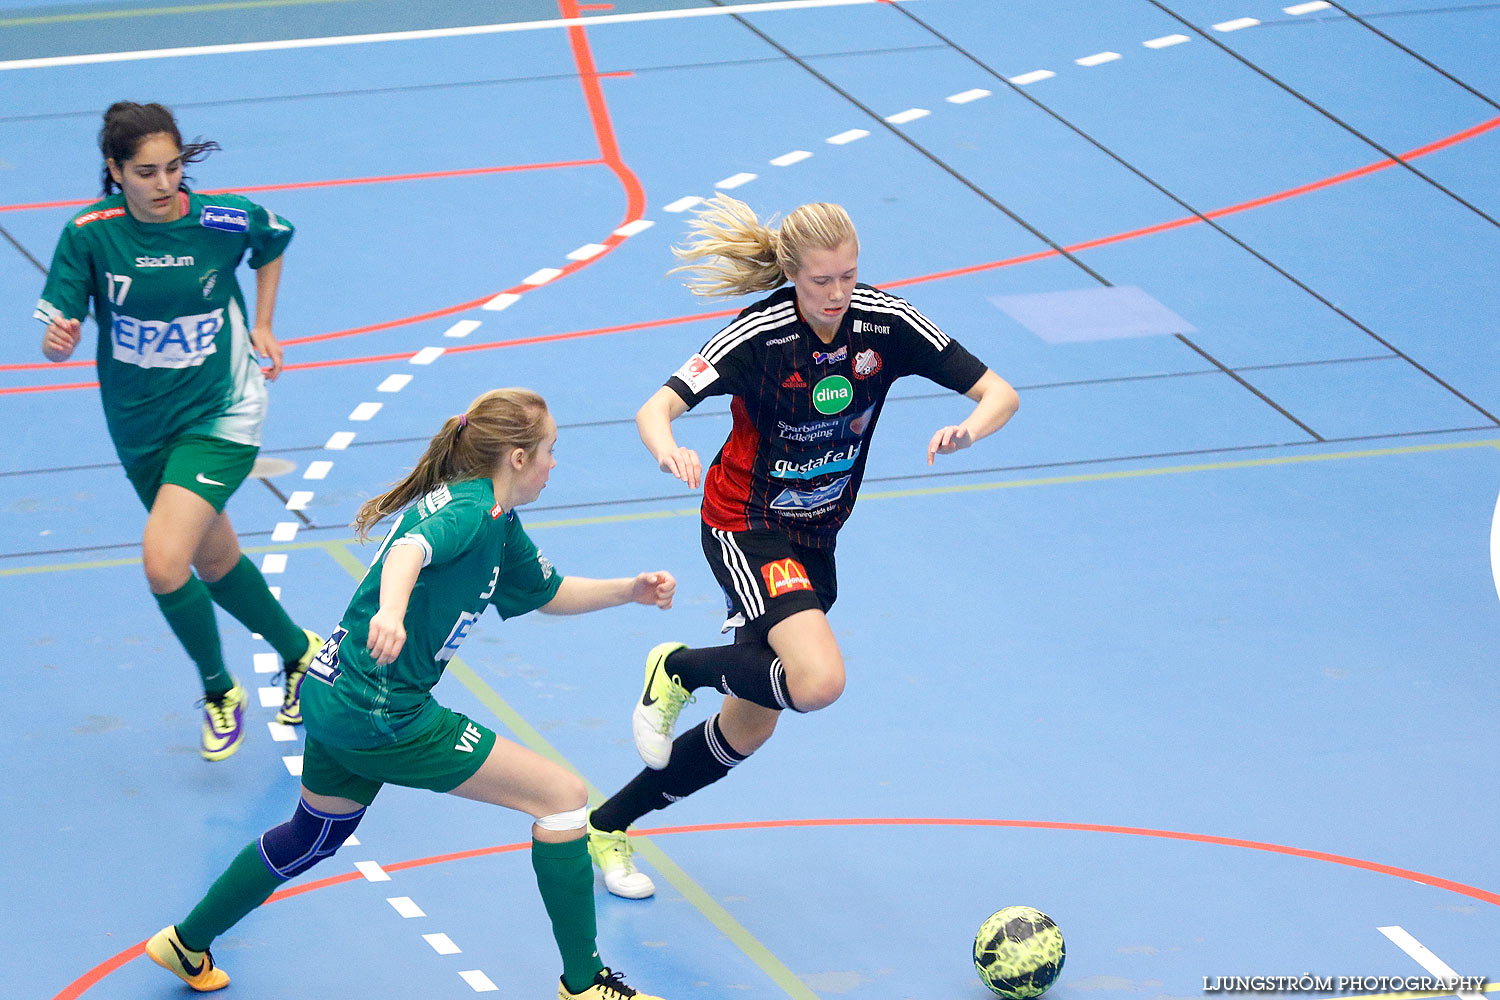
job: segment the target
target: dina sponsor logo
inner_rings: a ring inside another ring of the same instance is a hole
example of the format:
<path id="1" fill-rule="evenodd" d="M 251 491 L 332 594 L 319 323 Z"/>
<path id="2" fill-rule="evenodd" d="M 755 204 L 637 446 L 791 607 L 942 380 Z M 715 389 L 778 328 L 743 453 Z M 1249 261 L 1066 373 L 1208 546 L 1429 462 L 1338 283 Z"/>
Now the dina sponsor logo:
<path id="1" fill-rule="evenodd" d="M 813 390 L 813 406 L 821 413 L 828 415 L 840 413 L 853 402 L 853 387 L 848 379 L 840 375 L 827 376 L 816 384 Z"/>

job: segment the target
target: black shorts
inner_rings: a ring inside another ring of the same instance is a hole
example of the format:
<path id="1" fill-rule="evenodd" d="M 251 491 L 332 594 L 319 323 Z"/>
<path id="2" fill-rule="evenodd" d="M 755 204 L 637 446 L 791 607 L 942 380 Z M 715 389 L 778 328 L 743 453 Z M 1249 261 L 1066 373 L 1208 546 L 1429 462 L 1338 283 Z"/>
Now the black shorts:
<path id="1" fill-rule="evenodd" d="M 837 598 L 837 583 L 833 548 L 815 548 L 797 544 L 780 532 L 771 530 L 726 531 L 703 525 L 701 537 L 705 556 L 724 593 L 728 612 L 721 632 L 734 628 L 745 630 L 737 634 L 737 642 L 747 636 L 763 638 L 771 627 L 793 614 L 810 608 L 828 612 Z"/>

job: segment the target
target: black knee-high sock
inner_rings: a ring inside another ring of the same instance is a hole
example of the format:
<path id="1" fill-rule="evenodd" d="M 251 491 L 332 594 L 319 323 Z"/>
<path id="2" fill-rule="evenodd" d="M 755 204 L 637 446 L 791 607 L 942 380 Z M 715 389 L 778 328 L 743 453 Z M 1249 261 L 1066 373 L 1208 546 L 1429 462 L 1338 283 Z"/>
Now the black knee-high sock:
<path id="1" fill-rule="evenodd" d="M 725 738 L 716 713 L 703 724 L 680 735 L 674 740 L 668 766 L 661 770 L 645 769 L 611 798 L 592 813 L 590 820 L 595 829 L 606 831 L 624 830 L 647 812 L 663 808 L 722 778 L 749 755 L 736 752 Z"/>
<path id="2" fill-rule="evenodd" d="M 791 699 L 782 662 L 772 649 L 763 642 L 677 650 L 665 659 L 666 670 L 677 678 L 688 691 L 706 687 L 776 710 L 788 709 L 797 710 Z"/>

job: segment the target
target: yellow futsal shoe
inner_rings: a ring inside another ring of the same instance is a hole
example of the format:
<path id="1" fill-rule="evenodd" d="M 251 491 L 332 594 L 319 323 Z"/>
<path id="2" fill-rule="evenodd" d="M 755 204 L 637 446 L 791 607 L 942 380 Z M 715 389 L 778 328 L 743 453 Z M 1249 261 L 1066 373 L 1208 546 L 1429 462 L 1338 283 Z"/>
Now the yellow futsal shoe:
<path id="1" fill-rule="evenodd" d="M 633 848 L 625 831 L 602 831 L 595 829 L 590 821 L 587 825 L 587 846 L 590 857 L 603 874 L 605 886 L 610 893 L 623 898 L 638 899 L 649 897 L 655 893 L 655 886 L 650 877 L 638 870 L 633 860 Z"/>
<path id="2" fill-rule="evenodd" d="M 324 644 L 323 638 L 308 629 L 303 629 L 309 644 L 306 652 L 297 660 L 285 661 L 280 675 L 284 683 L 283 703 L 276 716 L 276 721 L 286 725 L 300 725 L 303 721 L 300 706 L 300 690 L 308 668 L 314 657 Z"/>
<path id="3" fill-rule="evenodd" d="M 663 998 L 638 991 L 625 984 L 623 974 L 619 972 L 605 968 L 596 974 L 594 981 L 589 988 L 580 993 L 571 993 L 564 983 L 560 981 L 558 995 L 559 1000 L 631 1000 L 663 1000 Z"/>
<path id="4" fill-rule="evenodd" d="M 203 758 L 210 761 L 223 760 L 236 752 L 244 737 L 244 708 L 247 694 L 237 681 L 232 689 L 216 699 L 207 699 L 203 702 L 204 716 L 201 751 Z"/>
<path id="5" fill-rule="evenodd" d="M 214 964 L 210 951 L 195 952 L 185 948 L 178 937 L 174 926 L 169 926 L 155 934 L 146 944 L 146 952 L 155 963 L 175 974 L 196 991 L 205 992 L 221 989 L 229 984 L 230 977 Z"/>
<path id="6" fill-rule="evenodd" d="M 640 756 L 649 768 L 660 770 L 666 767 L 670 758 L 674 727 L 684 705 L 694 700 L 677 677 L 668 674 L 665 663 L 670 653 L 687 647 L 682 643 L 668 642 L 657 645 L 647 655 L 643 695 L 633 711 L 632 725 L 634 740 Z"/>

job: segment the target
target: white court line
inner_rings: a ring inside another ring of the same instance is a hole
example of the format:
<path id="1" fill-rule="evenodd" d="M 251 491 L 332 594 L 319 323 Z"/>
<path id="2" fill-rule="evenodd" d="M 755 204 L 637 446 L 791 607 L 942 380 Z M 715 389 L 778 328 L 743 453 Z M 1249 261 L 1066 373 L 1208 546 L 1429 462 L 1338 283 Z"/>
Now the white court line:
<path id="1" fill-rule="evenodd" d="M 463 320 L 456 323 L 444 332 L 443 336 L 449 338 L 461 338 L 466 337 L 479 328 L 483 324 L 479 321 L 471 320 Z"/>
<path id="2" fill-rule="evenodd" d="M 280 601 L 282 588 L 279 586 L 269 586 L 268 590 L 276 600 Z"/>
<path id="3" fill-rule="evenodd" d="M 295 741 L 297 737 L 295 727 L 273 721 L 268 721 L 267 725 L 272 740 L 276 742 L 284 742 Z"/>
<path id="4" fill-rule="evenodd" d="M 421 349 L 408 360 L 409 364 L 422 366 L 429 365 L 444 353 L 446 349 L 441 347 L 429 346 Z"/>
<path id="5" fill-rule="evenodd" d="M 402 373 L 387 376 L 377 387 L 377 392 L 390 393 L 400 392 L 412 380 L 413 376 Z"/>
<path id="6" fill-rule="evenodd" d="M 396 911 L 402 917 L 408 919 L 416 918 L 425 916 L 425 912 L 409 897 L 391 897 L 386 900 Z"/>
<path id="7" fill-rule="evenodd" d="M 303 770 L 303 755 L 289 755 L 282 758 L 283 762 L 290 775 L 294 777 L 301 777 Z"/>
<path id="8" fill-rule="evenodd" d="M 722 189 L 734 189 L 756 179 L 758 175 L 753 173 L 743 172 L 735 174 L 716 183 L 714 187 Z"/>
<path id="9" fill-rule="evenodd" d="M 374 860 L 356 862 L 354 866 L 366 879 L 372 882 L 389 881 L 390 877 Z"/>
<path id="10" fill-rule="evenodd" d="M 442 955 L 458 954 L 462 951 L 445 932 L 422 934 L 423 939 L 432 947 L 437 954 Z"/>
<path id="11" fill-rule="evenodd" d="M 574 250 L 566 255 L 567 259 L 574 261 L 584 261 L 596 256 L 608 249 L 604 244 L 588 243 Z"/>
<path id="12" fill-rule="evenodd" d="M 260 708 L 280 708 L 283 703 L 283 689 L 279 686 L 272 687 L 261 687 L 257 689 Z"/>
<path id="13" fill-rule="evenodd" d="M 663 207 L 663 210 L 674 214 L 682 212 L 700 203 L 703 199 L 697 196 L 685 196 L 669 203 Z"/>
<path id="14" fill-rule="evenodd" d="M 831 144 L 842 145 L 867 137 L 870 133 L 865 130 L 856 128 L 844 131 L 828 138 L 826 141 Z"/>
<path id="15" fill-rule="evenodd" d="M 481 309 L 489 311 L 502 311 L 520 300 L 520 295 L 515 293 L 499 293 L 484 304 Z"/>
<path id="16" fill-rule="evenodd" d="M 905 124 L 910 122 L 927 116 L 931 113 L 928 109 L 916 108 L 911 108 L 886 117 L 884 121 L 894 124 Z"/>
<path id="17" fill-rule="evenodd" d="M 1322 10 L 1330 9 L 1333 5 L 1325 0 L 1312 0 L 1312 2 L 1302 3 L 1282 8 L 1284 12 L 1290 15 L 1300 15 Z"/>
<path id="18" fill-rule="evenodd" d="M 1184 43 L 1190 41 L 1190 37 L 1182 34 L 1172 34 L 1148 40 L 1142 43 L 1144 47 L 1155 49 L 1159 49 Z"/>
<path id="19" fill-rule="evenodd" d="M 1074 60 L 1077 65 L 1087 67 L 1091 67 L 1118 60 L 1122 58 L 1121 54 L 1113 51 L 1105 51 Z"/>
<path id="20" fill-rule="evenodd" d="M 263 575 L 284 573 L 287 563 L 287 555 L 279 553 L 269 553 L 264 556 L 261 571 Z"/>
<path id="21" fill-rule="evenodd" d="M 991 92 L 988 90 L 980 88 L 976 88 L 951 95 L 946 98 L 947 101 L 954 104 L 964 104 L 990 96 Z"/>
<path id="22" fill-rule="evenodd" d="M 554 279 L 563 273 L 561 269 L 551 268 L 541 268 L 526 277 L 522 280 L 522 284 L 533 286 L 537 286 L 542 285 Z"/>
<path id="23" fill-rule="evenodd" d="M 253 672 L 259 674 L 275 674 L 281 669 L 281 661 L 275 652 L 260 652 L 253 654 Z"/>
<path id="24" fill-rule="evenodd" d="M 1491 540 L 1490 552 L 1491 556 L 1492 573 L 1497 591 L 1497 595 L 1500 595 L 1500 497 L 1498 497 L 1492 521 Z"/>
<path id="25" fill-rule="evenodd" d="M 1376 928 L 1385 936 L 1432 975 L 1444 979 L 1456 979 L 1460 978 L 1456 972 L 1402 927 L 1395 925 Z M 1460 991 L 1455 994 L 1462 1000 L 1482 1000 L 1480 994 L 1474 991 Z"/>
<path id="26" fill-rule="evenodd" d="M 344 846 L 359 846 L 360 842 L 355 834 L 351 834 L 343 842 Z"/>
<path id="27" fill-rule="evenodd" d="M 481 970 L 469 970 L 458 973 L 475 992 L 489 992 L 498 991 L 498 987 Z"/>
<path id="28" fill-rule="evenodd" d="M 1211 26 L 1217 31 L 1224 32 L 1230 32 L 1259 25 L 1261 22 L 1257 19 L 1250 17 L 1243 17 L 1235 19 L 1217 23 Z"/>
<path id="29" fill-rule="evenodd" d="M 1052 78 L 1056 75 L 1053 71 L 1045 70 L 1037 70 L 1014 77 L 1008 78 L 1008 82 L 1018 85 L 1024 85 Z"/>
<path id="30" fill-rule="evenodd" d="M 751 13 L 763 13 L 811 8 L 878 4 L 885 0 L 771 0 L 771 2 L 733 4 L 720 7 L 678 9 L 470 26 L 350 35 L 85 54 L 1 61 L 0 70 L 9 70 L 161 59 L 191 56 L 257 52 L 449 38 L 562 28 Z"/>
<path id="31" fill-rule="evenodd" d="M 630 237 L 638 234 L 650 228 L 655 224 L 653 221 L 645 219 L 637 219 L 622 226 L 614 231 L 614 234 L 623 237 Z"/>
<path id="32" fill-rule="evenodd" d="M 770 160 L 770 163 L 775 166 L 782 167 L 791 165 L 809 158 L 813 155 L 811 152 L 803 150 L 794 150 Z"/>
<path id="33" fill-rule="evenodd" d="M 348 419 L 352 421 L 367 421 L 372 419 L 379 411 L 383 404 L 376 402 L 361 402 L 350 414 Z"/>
<path id="34" fill-rule="evenodd" d="M 304 473 L 303 478 L 307 480 L 320 480 L 325 479 L 333 467 L 333 462 L 325 460 L 320 460 L 311 462 Z"/>
<path id="35" fill-rule="evenodd" d="M 275 526 L 272 533 L 272 541 L 277 542 L 289 542 L 294 540 L 299 528 L 298 522 L 288 521 L 286 522 L 278 522 Z"/>
<path id="36" fill-rule="evenodd" d="M 308 503 L 313 499 L 314 495 L 313 491 L 295 491 L 289 497 L 285 507 L 288 511 L 297 511 L 305 509 Z"/>
<path id="37" fill-rule="evenodd" d="M 334 450 L 339 451 L 346 450 L 355 438 L 355 433 L 351 431 L 339 431 L 330 436 L 324 446 L 325 450 Z M 278 539 L 273 536 L 273 540 L 291 540 L 289 539 Z"/>

